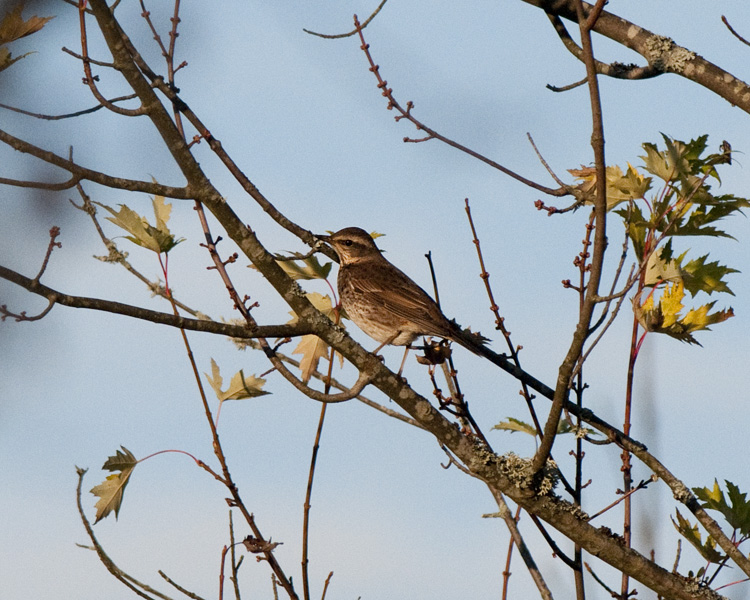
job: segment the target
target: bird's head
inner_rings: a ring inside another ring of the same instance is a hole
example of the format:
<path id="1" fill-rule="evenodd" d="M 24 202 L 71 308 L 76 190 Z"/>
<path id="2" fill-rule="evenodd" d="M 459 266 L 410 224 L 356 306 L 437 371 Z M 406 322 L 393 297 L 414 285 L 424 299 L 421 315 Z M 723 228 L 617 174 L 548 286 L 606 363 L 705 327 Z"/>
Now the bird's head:
<path id="1" fill-rule="evenodd" d="M 381 258 L 381 252 L 376 246 L 372 237 L 363 229 L 356 227 L 350 227 L 338 231 L 330 235 L 321 235 L 316 237 L 331 246 L 339 257 L 341 266 Z"/>

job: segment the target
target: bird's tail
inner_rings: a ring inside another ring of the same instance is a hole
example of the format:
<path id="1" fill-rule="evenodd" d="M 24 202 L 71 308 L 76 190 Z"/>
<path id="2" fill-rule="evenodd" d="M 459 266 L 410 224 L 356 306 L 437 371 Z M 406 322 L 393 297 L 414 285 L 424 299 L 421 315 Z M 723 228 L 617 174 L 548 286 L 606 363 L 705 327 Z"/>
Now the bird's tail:
<path id="1" fill-rule="evenodd" d="M 455 321 L 451 321 L 452 329 L 450 339 L 476 354 L 480 356 L 487 356 L 489 338 L 486 337 L 477 332 L 473 332 L 469 329 L 462 329 Z"/>

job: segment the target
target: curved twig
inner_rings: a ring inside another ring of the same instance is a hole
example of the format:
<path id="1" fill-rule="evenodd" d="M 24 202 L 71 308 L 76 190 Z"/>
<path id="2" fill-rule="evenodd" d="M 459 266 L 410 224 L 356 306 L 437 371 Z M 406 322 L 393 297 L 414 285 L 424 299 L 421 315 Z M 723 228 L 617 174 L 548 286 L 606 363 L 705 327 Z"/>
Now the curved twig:
<path id="1" fill-rule="evenodd" d="M 70 113 L 59 115 L 49 115 L 37 113 L 8 105 L 0 103 L 0 107 L 7 110 L 42 120 L 47 120 L 51 121 L 72 118 L 93 113 L 105 107 L 100 104 L 90 108 Z M 110 99 L 109 102 L 112 103 L 120 102 L 137 98 L 136 94 L 131 94 Z"/>
<path id="2" fill-rule="evenodd" d="M 87 518 L 83 509 L 81 500 L 83 479 L 88 469 L 76 468 L 78 479 L 78 483 L 76 491 L 76 499 L 79 515 L 89 538 L 93 545 L 93 549 L 97 554 L 100 560 L 107 570 L 117 579 L 137 595 L 148 600 L 153 600 L 154 596 L 163 600 L 172 600 L 170 597 L 137 580 L 120 569 L 107 554 L 99 543 L 93 531 L 91 524 Z"/>
<path id="3" fill-rule="evenodd" d="M 407 102 L 406 109 L 400 105 L 393 95 L 393 90 L 387 86 L 387 81 L 382 78 L 379 71 L 379 66 L 375 64 L 364 37 L 361 25 L 355 14 L 354 21 L 362 44 L 361 48 L 365 54 L 370 65 L 370 70 L 375 76 L 378 82 L 377 86 L 388 101 L 388 110 L 395 110 L 399 113 L 395 118 L 396 122 L 404 118 L 412 123 L 418 131 L 425 131 L 428 135 L 424 138 L 418 139 L 404 138 L 404 142 L 418 142 L 436 139 L 471 156 L 476 159 L 496 169 L 514 179 L 536 190 L 552 196 L 566 196 L 570 192 L 565 188 L 552 189 L 532 181 L 467 147 L 446 137 L 425 125 L 414 117 L 411 112 L 414 105 L 411 101 Z"/>
<path id="4" fill-rule="evenodd" d="M 303 31 L 308 34 L 327 39 L 337 39 L 349 37 L 357 34 L 357 28 L 347 33 L 339 34 L 324 34 L 305 29 L 303 27 Z M 372 14 L 362 23 L 361 28 L 366 28 L 369 24 L 381 10 L 388 0 L 382 0 L 381 2 Z"/>
<path id="5" fill-rule="evenodd" d="M 652 65 L 640 66 L 633 64 L 624 64 L 619 62 L 607 63 L 594 59 L 595 70 L 599 74 L 618 79 L 639 80 L 648 79 L 661 75 L 664 71 L 656 68 Z M 548 17 L 565 48 L 580 61 L 584 62 L 584 50 L 575 43 L 561 19 L 557 14 L 546 12 Z M 565 91 L 586 83 L 587 77 L 582 80 L 561 88 L 547 87 L 553 91 Z"/>

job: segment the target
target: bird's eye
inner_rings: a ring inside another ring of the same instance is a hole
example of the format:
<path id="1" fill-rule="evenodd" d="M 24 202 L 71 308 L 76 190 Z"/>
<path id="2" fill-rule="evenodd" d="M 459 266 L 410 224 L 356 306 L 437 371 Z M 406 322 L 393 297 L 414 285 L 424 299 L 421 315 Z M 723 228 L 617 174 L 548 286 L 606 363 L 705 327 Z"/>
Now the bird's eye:
<path id="1" fill-rule="evenodd" d="M 353 245 L 353 241 L 349 239 L 345 240 L 344 239 L 343 244 L 346 246 L 351 246 Z"/>

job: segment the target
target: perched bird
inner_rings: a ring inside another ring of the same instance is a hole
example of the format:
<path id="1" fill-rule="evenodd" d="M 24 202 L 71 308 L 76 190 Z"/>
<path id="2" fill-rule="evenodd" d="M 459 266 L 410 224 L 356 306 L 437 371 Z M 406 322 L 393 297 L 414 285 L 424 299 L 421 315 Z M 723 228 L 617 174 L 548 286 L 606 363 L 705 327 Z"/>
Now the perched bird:
<path id="1" fill-rule="evenodd" d="M 339 257 L 338 290 L 341 304 L 350 319 L 369 336 L 381 344 L 375 352 L 388 345 L 409 346 L 418 336 L 434 336 L 454 341 L 481 356 L 485 337 L 461 329 L 457 324 L 446 317 L 432 298 L 412 280 L 384 257 L 369 234 L 361 228 L 349 227 L 327 236 L 315 236 L 331 246 Z"/>

